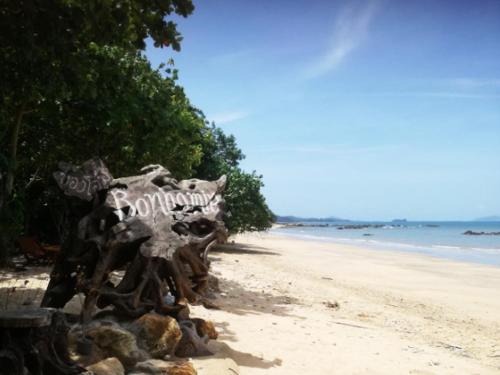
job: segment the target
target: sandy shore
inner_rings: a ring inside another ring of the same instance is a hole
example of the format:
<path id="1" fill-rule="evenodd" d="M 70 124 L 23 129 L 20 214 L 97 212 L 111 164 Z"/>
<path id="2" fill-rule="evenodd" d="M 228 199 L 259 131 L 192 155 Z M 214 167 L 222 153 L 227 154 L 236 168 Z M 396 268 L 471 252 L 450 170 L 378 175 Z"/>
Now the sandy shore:
<path id="1" fill-rule="evenodd" d="M 328 243 L 305 241 L 265 234 L 236 236 L 236 244 L 229 249 L 212 253 L 212 268 L 221 280 L 222 292 L 217 301 L 223 310 L 207 310 L 202 307 L 193 307 L 193 314 L 214 320 L 221 333 L 219 340 L 226 345 L 227 352 L 239 365 L 241 374 L 482 374 L 500 374 L 500 268 L 454 262 L 417 255 L 364 249 Z"/>
<path id="2" fill-rule="evenodd" d="M 306 241 L 266 234 L 253 234 L 234 237 L 235 244 L 211 253 L 212 270 L 220 278 L 220 290 L 215 301 L 222 310 L 208 310 L 200 306 L 193 306 L 191 316 L 213 320 L 221 334 L 216 342 L 211 342 L 219 358 L 231 357 L 238 365 L 241 375 L 266 374 L 309 375 L 338 374 L 500 374 L 500 267 L 460 263 L 412 254 L 358 248 L 322 242 Z M 21 273 L 2 273 L 0 279 L 0 309 L 15 306 L 38 306 L 48 281 L 49 267 L 37 267 Z M 222 374 L 218 369 L 224 367 L 226 373 L 233 373 L 231 365 L 207 357 L 195 361 L 200 374 Z M 65 309 L 76 313 L 81 307 L 82 299 L 76 296 Z M 15 285 L 16 293 L 8 293 Z"/>

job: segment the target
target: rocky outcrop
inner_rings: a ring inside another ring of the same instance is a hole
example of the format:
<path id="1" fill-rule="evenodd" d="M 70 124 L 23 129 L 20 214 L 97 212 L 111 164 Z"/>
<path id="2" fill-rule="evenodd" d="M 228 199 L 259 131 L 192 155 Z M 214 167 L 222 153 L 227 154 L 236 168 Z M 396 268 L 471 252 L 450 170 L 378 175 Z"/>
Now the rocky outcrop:
<path id="1" fill-rule="evenodd" d="M 347 230 L 354 229 L 356 230 L 361 229 L 378 228 L 382 228 L 387 225 L 381 224 L 349 224 L 345 225 L 340 225 L 336 226 L 338 230 Z"/>
<path id="2" fill-rule="evenodd" d="M 137 344 L 136 339 L 133 333 L 123 328 L 115 322 L 104 321 L 100 322 L 94 322 L 84 331 L 85 337 L 90 338 L 103 354 L 104 358 L 115 357 L 127 368 L 133 367 L 136 363 L 145 359 L 147 355 L 144 351 L 140 350 Z"/>
<path id="3" fill-rule="evenodd" d="M 462 234 L 465 235 L 469 235 L 478 236 L 482 235 L 493 236 L 500 236 L 500 232 L 483 232 L 485 231 L 478 232 L 470 230 L 467 230 L 467 231 Z"/>

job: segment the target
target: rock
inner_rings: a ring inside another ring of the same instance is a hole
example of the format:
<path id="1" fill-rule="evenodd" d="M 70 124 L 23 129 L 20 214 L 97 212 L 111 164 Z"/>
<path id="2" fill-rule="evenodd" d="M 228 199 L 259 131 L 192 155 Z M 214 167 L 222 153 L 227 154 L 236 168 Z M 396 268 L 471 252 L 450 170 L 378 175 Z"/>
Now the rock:
<path id="1" fill-rule="evenodd" d="M 478 232 L 470 230 L 467 230 L 467 231 L 462 234 L 465 235 L 472 235 L 477 236 L 481 235 L 494 236 L 500 236 L 500 232 L 483 232 L 485 231 Z"/>
<path id="2" fill-rule="evenodd" d="M 106 358 L 105 354 L 98 346 L 94 344 L 92 340 L 84 336 L 81 325 L 77 324 L 73 325 L 68 333 L 68 349 L 71 359 L 78 363 L 80 366 L 85 367 L 96 363 L 105 359 Z"/>
<path id="3" fill-rule="evenodd" d="M 190 362 L 184 362 L 182 363 L 178 363 L 174 365 L 174 366 L 167 370 L 167 374 L 170 375 L 197 375 L 197 372 L 193 366 Z"/>
<path id="4" fill-rule="evenodd" d="M 118 325 L 117 323 L 105 321 L 100 321 L 93 324 L 85 330 L 85 336 L 93 340 L 94 344 L 98 346 L 103 352 L 105 357 L 116 357 L 127 368 L 134 366 L 138 362 L 146 358 L 145 354 L 139 350 L 135 337 L 132 333 Z"/>
<path id="5" fill-rule="evenodd" d="M 350 230 L 354 229 L 358 230 L 359 229 L 378 228 L 382 228 L 386 225 L 382 224 L 348 224 L 344 225 L 336 225 L 337 229 L 340 230 Z"/>
<path id="6" fill-rule="evenodd" d="M 197 375 L 197 371 L 196 371 L 191 363 L 186 361 L 172 362 L 155 359 L 151 359 L 137 364 L 129 375 L 193 375 Z"/>
<path id="7" fill-rule="evenodd" d="M 195 324 L 191 321 L 186 320 L 180 322 L 180 325 L 182 333 L 182 337 L 176 348 L 175 353 L 176 356 L 185 358 L 186 357 L 190 357 L 212 355 L 213 353 L 208 349 L 207 344 L 209 340 L 208 336 L 199 337 Z"/>
<path id="8" fill-rule="evenodd" d="M 218 335 L 218 332 L 217 332 L 213 322 L 204 320 L 199 318 L 194 318 L 190 320 L 192 320 L 196 327 L 196 330 L 199 336 L 202 337 L 206 336 L 210 339 L 217 339 Z"/>
<path id="9" fill-rule="evenodd" d="M 330 301 L 326 301 L 322 303 L 326 306 L 326 307 L 331 309 L 338 310 L 340 307 L 339 303 L 336 301 L 332 302 Z"/>
<path id="10" fill-rule="evenodd" d="M 137 336 L 140 346 L 148 352 L 153 358 L 162 358 L 169 354 L 173 353 L 177 345 L 181 339 L 182 333 L 178 323 L 175 319 L 169 316 L 165 316 L 154 313 L 149 313 L 144 315 L 135 321 L 131 328 Z"/>
<path id="11" fill-rule="evenodd" d="M 111 357 L 96 363 L 87 367 L 87 370 L 91 371 L 96 375 L 125 375 L 125 370 L 123 366 L 119 360 L 115 357 Z"/>

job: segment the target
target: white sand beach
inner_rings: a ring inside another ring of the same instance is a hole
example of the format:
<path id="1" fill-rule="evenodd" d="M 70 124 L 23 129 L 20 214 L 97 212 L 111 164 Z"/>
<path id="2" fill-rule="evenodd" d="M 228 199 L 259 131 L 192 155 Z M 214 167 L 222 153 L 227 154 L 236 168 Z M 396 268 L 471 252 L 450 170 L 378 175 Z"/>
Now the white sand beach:
<path id="1" fill-rule="evenodd" d="M 270 234 L 245 234 L 233 237 L 234 242 L 210 254 L 212 272 L 220 279 L 220 290 L 215 301 L 221 310 L 208 310 L 201 306 L 191 306 L 191 316 L 213 320 L 219 332 L 219 339 L 209 344 L 217 352 L 215 357 L 197 358 L 194 363 L 200 375 L 238 372 L 243 375 L 274 374 L 343 374 L 500 374 L 500 267 L 455 262 L 426 256 L 353 247 L 325 242 L 308 241 Z M 36 267 L 16 275 L 4 275 L 0 285 L 4 291 L 12 289 L 15 278 L 18 291 L 2 300 L 6 306 L 24 305 L 26 299 L 33 306 L 39 303 L 48 281 L 49 267 Z M 64 310 L 78 313 L 82 300 L 75 296 Z M 234 367 L 227 357 L 232 358 L 239 368 Z"/>
<path id="2" fill-rule="evenodd" d="M 221 279 L 221 292 L 217 300 L 222 310 L 207 310 L 202 307 L 193 307 L 193 315 L 213 319 L 220 331 L 219 340 L 239 366 L 241 375 L 267 374 L 500 374 L 500 268 L 455 262 L 423 256 L 358 248 L 322 242 L 306 241 L 269 234 L 251 234 L 234 237 L 235 245 L 211 255 L 213 272 Z"/>

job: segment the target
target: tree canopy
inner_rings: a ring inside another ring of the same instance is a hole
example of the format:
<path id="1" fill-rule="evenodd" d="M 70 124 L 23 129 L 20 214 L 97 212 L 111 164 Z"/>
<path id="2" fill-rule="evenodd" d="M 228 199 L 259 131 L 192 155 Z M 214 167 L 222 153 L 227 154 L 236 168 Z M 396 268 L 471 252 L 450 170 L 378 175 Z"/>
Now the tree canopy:
<path id="1" fill-rule="evenodd" d="M 223 174 L 228 175 L 228 182 L 226 188 L 225 197 L 227 212 L 226 225 L 231 233 L 235 233 L 247 231 L 259 231 L 268 229 L 275 220 L 275 216 L 266 204 L 265 198 L 261 192 L 263 186 L 262 175 L 257 175 L 255 171 L 251 173 L 244 172 L 239 166 L 239 162 L 246 157 L 237 146 L 236 140 L 233 135 L 227 135 L 213 124 L 206 132 L 202 149 L 202 160 L 196 171 L 197 177 L 205 179 L 214 179 Z"/>
<path id="2" fill-rule="evenodd" d="M 145 164 L 156 163 L 165 165 L 178 179 L 194 175 L 203 178 L 214 179 L 225 173 L 229 176 L 227 198 L 230 214 L 227 219 L 228 226 L 234 232 L 268 228 L 272 216 L 261 193 L 262 179 L 256 173 L 249 174 L 240 170 L 238 164 L 244 157 L 233 136 L 225 135 L 221 129 L 208 125 L 201 111 L 193 106 L 176 80 L 178 71 L 171 64 L 154 70 L 143 53 L 146 38 L 151 38 L 155 46 L 180 50 L 181 36 L 171 18 L 174 14 L 185 18 L 195 10 L 191 0 L 160 0 L 152 2 L 145 0 L 21 0 L 0 2 L 0 164 L 0 254 L 5 254 L 5 250 L 19 232 L 26 231 L 37 207 L 50 206 L 50 188 L 53 183 L 50 175 L 58 161 L 65 160 L 77 164 L 94 156 L 101 157 L 116 176 L 131 174 Z"/>

